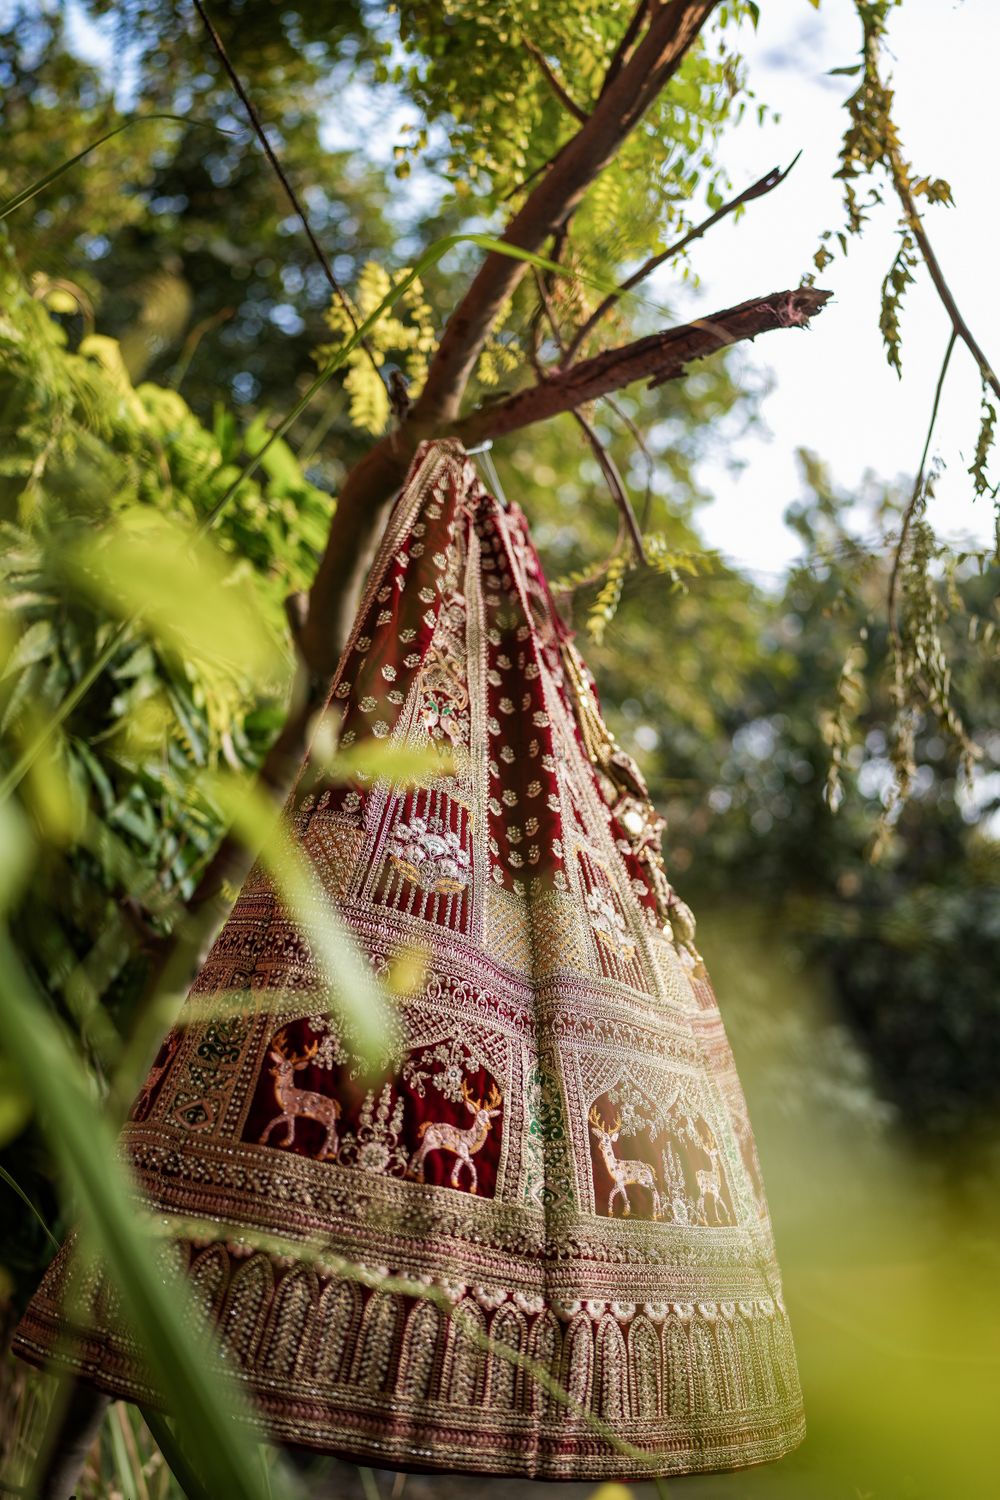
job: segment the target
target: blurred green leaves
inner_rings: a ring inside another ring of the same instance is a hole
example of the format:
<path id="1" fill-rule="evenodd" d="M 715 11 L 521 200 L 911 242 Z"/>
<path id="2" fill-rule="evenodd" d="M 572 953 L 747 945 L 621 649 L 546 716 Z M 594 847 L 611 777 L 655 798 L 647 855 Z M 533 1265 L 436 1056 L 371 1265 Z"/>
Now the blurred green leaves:
<path id="1" fill-rule="evenodd" d="M 278 682 L 288 674 L 288 657 L 268 620 L 253 609 L 253 569 L 247 561 L 228 559 L 205 539 L 156 512 L 135 508 L 98 534 L 84 534 L 64 562 L 78 587 L 109 613 L 140 621 L 160 644 L 203 673 L 217 668 L 261 685 Z"/>
<path id="2" fill-rule="evenodd" d="M 344 1024 L 352 1049 L 373 1072 L 386 1050 L 391 1048 L 394 1032 L 393 1017 L 383 989 L 340 918 L 314 868 L 298 850 L 270 800 L 257 788 L 235 785 L 230 778 L 214 778 L 212 792 L 245 844 L 260 851 L 260 857 L 281 899 L 311 949 L 314 960 L 323 974 L 330 1006 Z"/>
<path id="3" fill-rule="evenodd" d="M 67 172 L 85 160 L 102 145 L 129 129 L 155 121 L 169 121 L 190 127 L 219 130 L 223 128 L 211 122 L 202 122 L 170 113 L 152 113 L 127 119 L 89 144 L 42 177 L 35 180 L 0 204 L 0 222 L 43 192 Z"/>
<path id="4" fill-rule="evenodd" d="M 37 1104 L 50 1147 L 66 1185 L 73 1190 L 85 1234 L 84 1244 L 99 1252 L 134 1327 L 138 1328 L 158 1385 L 180 1421 L 208 1493 L 264 1497 L 262 1477 L 246 1438 L 233 1420 L 240 1407 L 232 1386 L 224 1386 L 203 1342 L 192 1338 L 193 1311 L 186 1309 L 187 1290 L 161 1249 L 154 1249 L 136 1214 L 127 1178 L 117 1158 L 111 1124 L 95 1104 L 81 1068 L 64 1036 L 31 987 L 7 932 L 0 932 L 0 976 L 4 989 L 2 1042 Z"/>

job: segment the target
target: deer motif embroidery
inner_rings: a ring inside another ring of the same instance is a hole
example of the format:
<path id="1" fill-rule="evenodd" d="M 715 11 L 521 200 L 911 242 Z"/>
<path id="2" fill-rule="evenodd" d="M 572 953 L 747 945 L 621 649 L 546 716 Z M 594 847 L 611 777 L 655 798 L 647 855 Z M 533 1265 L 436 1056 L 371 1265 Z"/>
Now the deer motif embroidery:
<path id="1" fill-rule="evenodd" d="M 336 1157 L 338 1149 L 337 1121 L 341 1111 L 340 1102 L 326 1095 L 296 1087 L 293 1081 L 295 1073 L 308 1066 L 318 1050 L 318 1041 L 300 1055 L 289 1055 L 285 1049 L 285 1035 L 282 1030 L 273 1040 L 270 1055 L 273 1065 L 270 1070 L 274 1083 L 275 1098 L 281 1112 L 272 1119 L 260 1136 L 260 1144 L 266 1144 L 276 1127 L 283 1124 L 286 1128 L 282 1147 L 290 1147 L 294 1141 L 295 1123 L 298 1118 L 314 1119 L 325 1128 L 326 1136 L 317 1158 L 321 1161 Z"/>
<path id="2" fill-rule="evenodd" d="M 721 1175 L 718 1164 L 719 1150 L 714 1134 L 709 1132 L 708 1140 L 700 1139 L 699 1143 L 710 1158 L 711 1168 L 697 1170 L 696 1177 L 699 1195 L 694 1210 L 704 1224 L 708 1222 L 707 1207 L 709 1199 L 714 1203 L 717 1220 L 729 1222 L 732 1218 L 721 1194 Z"/>
<path id="3" fill-rule="evenodd" d="M 597 1140 L 600 1152 L 614 1185 L 608 1199 L 607 1212 L 612 1217 L 614 1201 L 620 1194 L 624 1203 L 624 1217 L 630 1216 L 631 1206 L 626 1187 L 633 1185 L 641 1186 L 651 1193 L 653 1208 L 652 1218 L 659 1221 L 663 1216 L 654 1168 L 645 1162 L 634 1160 L 619 1160 L 615 1155 L 614 1144 L 619 1138 L 621 1126 L 621 1117 L 619 1113 L 609 1131 L 596 1105 L 591 1108 L 588 1117 L 592 1132 Z"/>
<path id="4" fill-rule="evenodd" d="M 463 1129 L 450 1123 L 426 1121 L 419 1128 L 421 1143 L 409 1165 L 408 1174 L 424 1182 L 424 1166 L 426 1158 L 431 1152 L 443 1150 L 454 1153 L 456 1158 L 450 1176 L 450 1186 L 458 1189 L 461 1169 L 467 1167 L 470 1179 L 469 1192 L 476 1194 L 478 1190 L 478 1178 L 476 1166 L 471 1157 L 483 1147 L 490 1132 L 492 1120 L 500 1114 L 503 1096 L 494 1082 L 487 1100 L 477 1099 L 470 1094 L 467 1080 L 462 1081 L 462 1095 L 466 1105 L 474 1117 L 472 1126 Z"/>

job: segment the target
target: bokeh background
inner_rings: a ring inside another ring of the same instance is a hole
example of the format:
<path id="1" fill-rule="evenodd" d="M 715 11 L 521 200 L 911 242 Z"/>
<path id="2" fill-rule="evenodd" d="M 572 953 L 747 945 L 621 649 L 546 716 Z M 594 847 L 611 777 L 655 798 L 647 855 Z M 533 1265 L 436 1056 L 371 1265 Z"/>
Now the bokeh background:
<path id="1" fill-rule="evenodd" d="M 908 497 L 944 330 L 918 288 L 911 321 L 912 384 L 884 368 L 878 334 L 878 281 L 892 255 L 892 212 L 883 210 L 858 255 L 823 271 L 837 298 L 807 337 L 779 335 L 703 365 L 682 383 L 619 398 L 624 419 L 599 407 L 593 418 L 669 568 L 627 573 L 616 609 L 603 591 L 619 521 L 590 450 L 569 416 L 496 444 L 502 487 L 524 507 L 597 677 L 610 721 L 668 817 L 667 868 L 694 911 L 751 1104 L 799 1351 L 810 1436 L 789 1459 L 757 1471 L 672 1481 L 667 1492 L 710 1500 L 985 1500 L 996 1493 L 995 1422 L 1000 1403 L 1000 1144 L 1000 692 L 994 636 L 998 582 L 988 498 L 968 502 L 977 395 L 960 389 L 940 434 L 939 521 L 968 544 L 936 567 L 956 699 L 981 751 L 970 779 L 938 723 L 918 716 L 913 794 L 891 813 L 893 707 L 886 668 L 887 538 Z M 42 177 L 134 110 L 175 115 L 117 136 L 0 227 L 0 567 L 5 595 L 0 739 L 7 768 L 105 644 L 121 607 L 100 570 L 81 585 L 80 540 L 125 515 L 178 526 L 203 518 L 315 370 L 315 352 L 335 340 L 328 287 L 186 6 L 168 0 L 0 6 L 0 197 Z M 44 1013 L 70 1037 L 93 1101 L 114 1112 L 162 1019 L 143 1010 L 148 937 L 169 929 L 227 821 L 208 775 L 251 776 L 279 722 L 292 671 L 282 600 L 309 583 L 340 479 L 371 439 L 364 391 L 336 379 L 238 494 L 215 535 L 213 612 L 167 630 L 171 601 L 155 569 L 144 581 L 159 625 L 112 658 L 21 787 L 27 853 L 2 887 L 17 956 Z M 403 74 L 394 9 L 346 0 L 332 8 L 221 0 L 211 8 L 343 282 L 361 305 L 438 234 L 492 223 L 449 158 L 447 120 L 424 122 Z M 658 281 L 650 295 L 681 317 L 795 282 L 836 209 L 837 122 L 859 33 L 853 4 L 774 0 L 742 39 L 754 104 L 714 149 L 738 185 L 806 147 L 788 184 Z M 975 304 L 987 225 L 979 172 L 989 132 L 970 110 L 998 23 L 985 0 L 950 9 L 910 0 L 900 10 L 900 99 L 913 128 L 933 80 L 936 169 L 970 185 L 944 232 L 957 287 Z M 5 1042 L 0 1058 L 0 1297 L 8 1331 L 75 1210 L 14 1046 Z M 89 1463 L 80 1495 L 159 1497 L 180 1493 L 138 1415 L 116 1408 Z M 445 1500 L 468 1493 L 469 1481 L 378 1475 L 324 1462 L 301 1468 L 308 1494 Z M 420 303 L 400 310 L 395 361 L 402 369 L 453 304 L 475 255 L 459 250 L 427 272 Z M 16 1483 L 50 1394 L 7 1357 L 0 1380 L 4 1456 Z M 500 342 L 479 389 L 517 379 L 516 361 Z M 475 1481 L 499 1500 L 525 1500 L 542 1486 Z M 565 1494 L 620 1500 L 644 1487 L 565 1486 Z M 833 751 L 842 757 L 841 786 L 825 798 Z M 238 663 L 219 644 L 242 639 L 254 648 Z M 757 103 L 780 107 L 781 121 L 756 122 Z M 606 236 L 629 234 L 610 207 Z"/>

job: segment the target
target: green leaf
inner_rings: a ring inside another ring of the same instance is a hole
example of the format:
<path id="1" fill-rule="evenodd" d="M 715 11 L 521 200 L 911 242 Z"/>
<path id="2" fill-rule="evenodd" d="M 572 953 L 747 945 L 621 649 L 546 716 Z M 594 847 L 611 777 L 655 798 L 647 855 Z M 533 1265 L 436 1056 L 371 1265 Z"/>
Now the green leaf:
<path id="1" fill-rule="evenodd" d="M 136 509 L 101 534 L 82 537 L 67 561 L 78 583 L 106 607 L 129 621 L 140 616 L 159 639 L 185 659 L 193 658 L 261 678 L 281 678 L 286 671 L 286 660 L 280 644 L 264 624 L 249 592 L 234 583 L 231 564 L 206 540 L 150 510 Z"/>
<path id="2" fill-rule="evenodd" d="M 30 1118 L 32 1111 L 31 1100 L 14 1071 L 6 1059 L 0 1058 L 0 1148 L 19 1135 Z M 40 1217 L 35 1207 L 2 1166 L 0 1175 L 25 1202 L 36 1217 Z"/>
<path id="3" fill-rule="evenodd" d="M 205 779 L 211 795 L 223 808 L 245 844 L 257 852 L 289 914 L 308 943 L 329 987 L 328 1002 L 344 1021 L 354 1049 L 367 1066 L 377 1066 L 396 1028 L 390 1001 L 319 878 L 310 861 L 292 841 L 273 804 L 258 787 L 242 785 L 227 777 L 216 776 Z"/>
<path id="4" fill-rule="evenodd" d="M 234 134 L 211 122 L 201 121 L 169 113 L 152 113 L 140 116 L 134 116 L 100 137 L 74 156 L 0 205 L 0 222 L 28 202 L 106 142 L 134 126 L 157 120 L 170 120 L 190 127 L 207 129 L 229 135 Z"/>
<path id="5" fill-rule="evenodd" d="M 136 1211 L 133 1184 L 125 1175 L 109 1125 L 92 1100 L 88 1083 L 57 1023 L 30 984 L 7 932 L 0 928 L 0 978 L 4 992 L 0 1036 L 35 1104 L 55 1161 L 79 1205 L 83 1238 L 78 1253 L 89 1245 L 98 1250 L 133 1326 L 141 1331 L 142 1347 L 164 1396 L 181 1422 L 207 1493 L 264 1500 L 265 1492 L 244 1426 L 233 1419 L 243 1406 L 233 1382 L 223 1383 L 220 1368 L 204 1341 L 191 1338 L 196 1319 L 187 1287 L 177 1274 L 169 1275 L 162 1257 L 155 1253 L 150 1231 Z"/>
<path id="6" fill-rule="evenodd" d="M 53 620 L 46 618 L 35 621 L 18 637 L 0 675 L 4 678 L 29 665 L 49 657 L 58 649 L 58 638 Z"/>

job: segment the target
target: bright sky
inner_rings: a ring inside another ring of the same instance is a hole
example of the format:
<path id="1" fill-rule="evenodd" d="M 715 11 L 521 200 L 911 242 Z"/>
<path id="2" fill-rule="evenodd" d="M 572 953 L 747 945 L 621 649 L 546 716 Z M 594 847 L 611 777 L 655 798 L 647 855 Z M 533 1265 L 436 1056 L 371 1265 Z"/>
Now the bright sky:
<path id="1" fill-rule="evenodd" d="M 903 380 L 886 365 L 878 327 L 881 282 L 896 250 L 892 207 L 871 221 L 864 237 L 817 278 L 835 295 L 809 332 L 775 331 L 742 348 L 738 357 L 749 370 L 770 372 L 774 387 L 761 408 L 770 433 L 738 440 L 731 450 L 746 466 L 734 475 L 721 459 L 701 471 L 716 500 L 699 514 L 707 541 L 766 578 L 797 553 L 799 543 L 782 521 L 783 509 L 802 492 L 794 451 L 804 445 L 829 462 L 836 484 L 850 488 L 868 468 L 885 477 L 913 474 L 918 464 L 950 326 L 924 272 L 908 293 L 903 320 Z M 744 43 L 754 89 L 782 118 L 759 129 L 748 119 L 724 140 L 723 156 L 735 186 L 749 185 L 773 165 L 787 165 L 801 147 L 803 156 L 784 185 L 751 206 L 740 224 L 724 221 L 692 253 L 704 290 L 680 298 L 668 276 L 654 288 L 685 318 L 796 284 L 809 265 L 821 230 L 843 224 L 834 160 L 847 117 L 841 106 L 856 80 L 826 76 L 830 69 L 856 62 L 860 33 L 851 0 L 824 0 L 818 12 L 805 0 L 763 0 L 758 34 Z M 952 186 L 956 207 L 929 210 L 928 233 L 958 303 L 988 356 L 1000 364 L 1000 305 L 992 286 L 996 233 L 1000 227 L 993 134 L 986 124 L 995 92 L 1000 13 L 996 0 L 906 0 L 889 24 L 903 148 L 919 174 L 944 177 Z M 978 429 L 979 379 L 970 357 L 956 345 L 935 432 L 934 448 L 947 463 L 930 514 L 940 533 L 992 544 L 993 526 L 989 501 L 972 502 L 969 468 Z"/>

